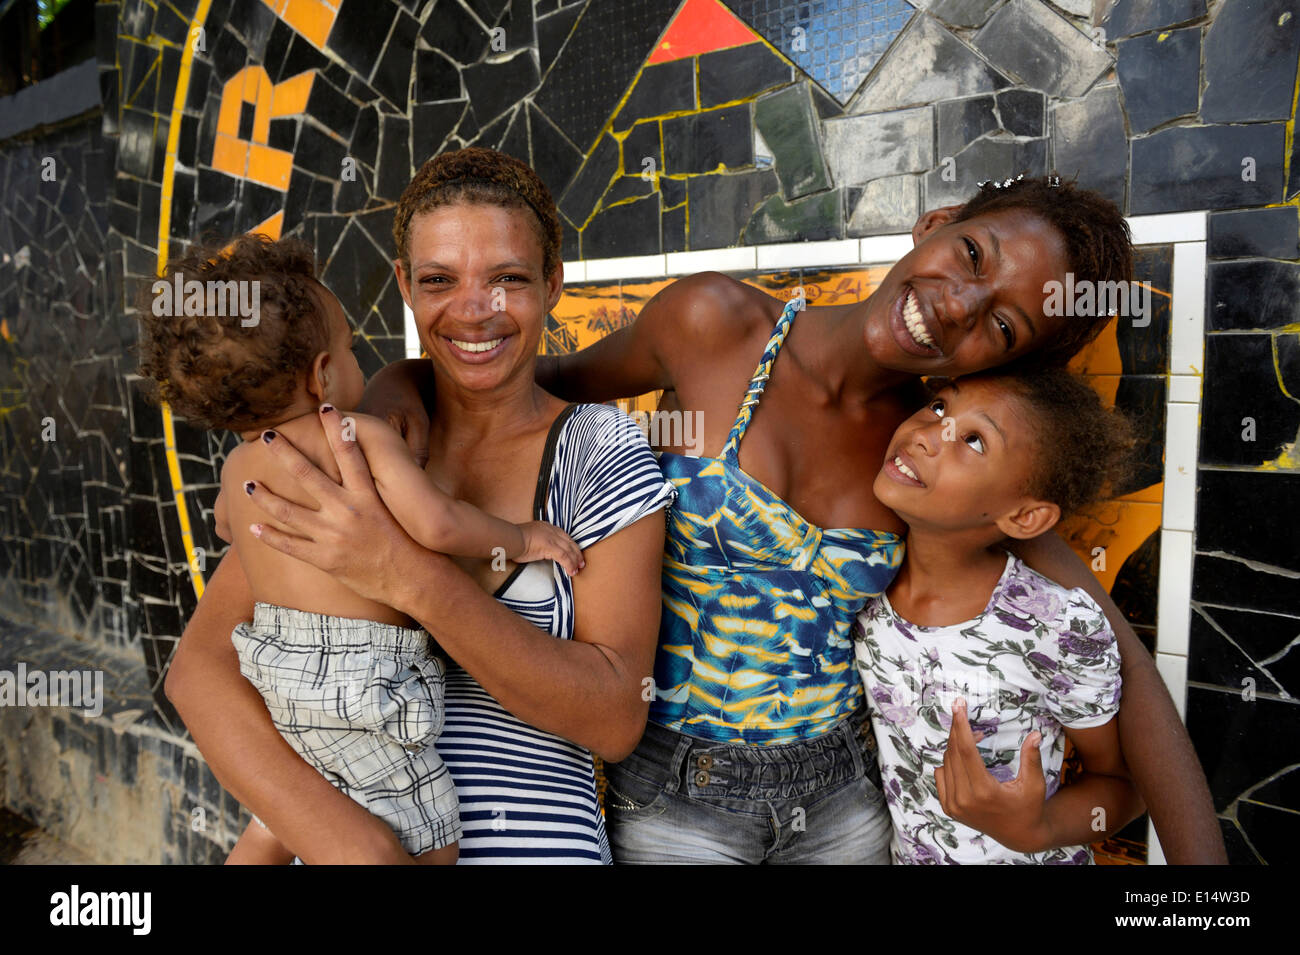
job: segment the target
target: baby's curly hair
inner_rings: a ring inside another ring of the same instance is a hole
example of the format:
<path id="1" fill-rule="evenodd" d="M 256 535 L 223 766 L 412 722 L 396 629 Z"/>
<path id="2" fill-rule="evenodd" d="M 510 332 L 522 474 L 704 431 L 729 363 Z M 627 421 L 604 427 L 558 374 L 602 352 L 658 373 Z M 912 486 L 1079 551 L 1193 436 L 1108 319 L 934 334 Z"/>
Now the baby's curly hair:
<path id="1" fill-rule="evenodd" d="M 989 382 L 1008 391 L 1019 408 L 1025 412 L 1034 431 L 1035 455 L 1028 482 L 1022 492 L 1032 497 L 1058 504 L 1063 519 L 1101 500 L 1127 493 L 1134 472 L 1132 453 L 1137 440 L 1130 420 L 1117 410 L 1107 410 L 1099 395 L 1080 376 L 1058 367 L 1038 367 L 1011 373 L 999 369 L 957 379 L 958 388 L 971 381 Z"/>
<path id="2" fill-rule="evenodd" d="M 236 308 L 219 309 L 236 314 L 187 314 L 179 302 L 164 315 L 156 314 L 152 283 L 144 283 L 140 291 L 138 316 L 141 326 L 139 374 L 146 379 L 148 396 L 168 403 L 175 412 L 203 428 L 246 430 L 273 419 L 288 407 L 299 384 L 317 354 L 328 349 L 330 333 L 311 246 L 295 237 L 275 240 L 256 234 L 240 236 L 232 242 L 193 244 L 159 281 L 173 283 L 178 273 L 182 282 L 258 282 L 259 300 L 257 323 L 246 328 Z"/>
<path id="3" fill-rule="evenodd" d="M 1011 209 L 1021 209 L 1039 216 L 1059 233 L 1065 244 L 1069 270 L 1075 275 L 1075 282 L 1132 282 L 1134 253 L 1129 228 L 1119 208 L 1104 196 L 1053 175 L 982 184 L 976 194 L 961 207 L 955 221 L 964 221 L 979 215 Z M 1072 317 L 1066 322 L 1063 330 L 1043 347 L 1018 359 L 1017 367 L 1064 365 L 1102 331 L 1110 316 L 1100 315 L 1094 317 Z"/>
<path id="4" fill-rule="evenodd" d="M 462 203 L 493 205 L 530 211 L 542 246 L 544 275 L 549 278 L 560 262 L 562 229 L 557 208 L 549 190 L 532 168 L 520 160 L 495 150 L 478 147 L 468 147 L 431 158 L 422 165 L 401 196 L 393 224 L 394 247 L 406 273 L 410 271 L 409 249 L 410 223 L 415 216 L 441 206 Z"/>

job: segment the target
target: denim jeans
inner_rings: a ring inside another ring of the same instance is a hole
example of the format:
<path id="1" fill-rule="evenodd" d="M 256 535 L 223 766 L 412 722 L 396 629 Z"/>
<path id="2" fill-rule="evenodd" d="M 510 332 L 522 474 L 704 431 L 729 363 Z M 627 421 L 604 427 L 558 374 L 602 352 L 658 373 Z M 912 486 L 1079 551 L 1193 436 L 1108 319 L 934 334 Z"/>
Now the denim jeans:
<path id="1" fill-rule="evenodd" d="M 874 740 L 865 708 L 817 739 L 777 745 L 723 744 L 682 734 L 650 722 L 638 748 L 623 762 L 606 765 L 606 822 L 615 863 L 803 864 L 808 863 L 889 864 L 891 820 L 880 787 Z"/>

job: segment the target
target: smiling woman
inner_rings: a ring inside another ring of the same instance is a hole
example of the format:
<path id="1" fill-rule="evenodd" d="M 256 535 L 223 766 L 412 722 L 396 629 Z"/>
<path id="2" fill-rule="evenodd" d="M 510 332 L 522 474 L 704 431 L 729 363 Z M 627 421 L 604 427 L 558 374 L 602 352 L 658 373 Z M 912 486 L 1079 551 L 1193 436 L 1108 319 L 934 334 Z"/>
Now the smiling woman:
<path id="1" fill-rule="evenodd" d="M 635 748 L 648 711 L 641 684 L 651 669 L 659 611 L 657 579 L 664 535 L 663 510 L 673 496 L 640 432 L 626 415 L 603 405 L 567 405 L 535 385 L 537 349 L 546 315 L 562 291 L 556 211 L 547 190 L 527 166 L 497 152 L 470 149 L 430 159 L 408 187 L 395 220 L 398 280 L 435 373 L 433 413 L 417 443 L 429 450 L 426 477 L 451 496 L 511 522 L 543 520 L 563 528 L 584 551 L 585 566 L 573 579 L 549 561 L 513 566 L 503 559 L 446 558 L 412 541 L 377 495 L 366 459 L 354 441 L 340 440 L 338 412 L 321 411 L 342 480 L 341 486 L 311 465 L 281 434 L 267 446 L 319 508 L 297 506 L 259 486 L 251 496 L 272 520 L 261 527 L 260 541 L 322 570 L 361 595 L 417 620 L 454 662 L 447 669 L 445 719 L 437 747 L 457 787 L 462 829 L 461 862 L 601 863 L 611 860 L 590 754 L 618 760 Z M 219 778 L 305 861 L 410 861 L 387 831 L 279 742 L 260 700 L 242 681 L 230 645 L 231 627 L 252 616 L 248 582 L 237 559 L 228 554 L 216 572 L 174 658 L 166 688 Z"/>

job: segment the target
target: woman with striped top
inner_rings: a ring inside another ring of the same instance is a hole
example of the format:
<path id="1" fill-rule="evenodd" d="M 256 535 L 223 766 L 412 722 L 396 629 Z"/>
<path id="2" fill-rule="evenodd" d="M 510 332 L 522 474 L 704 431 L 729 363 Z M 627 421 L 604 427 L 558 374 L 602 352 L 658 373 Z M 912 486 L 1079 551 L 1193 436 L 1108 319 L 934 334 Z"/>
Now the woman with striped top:
<path id="1" fill-rule="evenodd" d="M 268 514 L 261 541 L 330 573 L 362 595 L 401 610 L 425 628 L 453 661 L 447 672 L 445 724 L 437 746 L 456 783 L 462 818 L 461 862 L 609 863 L 610 852 L 596 791 L 591 753 L 616 761 L 630 753 L 642 735 L 649 703 L 641 688 L 652 667 L 659 613 L 658 580 L 664 533 L 664 509 L 674 497 L 643 437 L 629 418 L 604 404 L 568 405 L 535 386 L 535 365 L 545 317 L 562 293 L 558 213 L 544 185 L 526 165 L 490 150 L 467 149 L 426 162 L 401 199 L 394 224 L 398 280 L 436 374 L 427 472 L 447 493 L 510 521 L 541 519 L 563 528 L 584 550 L 585 568 L 572 579 L 546 561 L 510 568 L 505 560 L 452 559 L 426 550 L 407 537 L 377 497 L 363 454 L 343 437 L 337 411 L 321 415 L 343 479 L 339 487 L 284 440 L 269 444 L 290 475 L 320 504 L 318 511 L 297 507 L 259 486 L 253 498 Z M 388 827 L 338 791 L 282 741 L 256 691 L 241 678 L 229 634 L 236 623 L 251 619 L 253 600 L 234 553 L 219 565 L 179 646 L 167 679 L 167 691 L 221 782 L 305 862 L 410 862 Z"/>

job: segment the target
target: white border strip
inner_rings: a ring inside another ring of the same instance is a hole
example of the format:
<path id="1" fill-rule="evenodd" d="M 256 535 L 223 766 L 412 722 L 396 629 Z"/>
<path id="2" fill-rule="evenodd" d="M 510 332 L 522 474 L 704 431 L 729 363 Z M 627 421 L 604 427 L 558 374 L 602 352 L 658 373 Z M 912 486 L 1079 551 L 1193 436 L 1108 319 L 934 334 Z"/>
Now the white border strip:
<path id="1" fill-rule="evenodd" d="M 566 284 L 629 278 L 650 278 L 692 274 L 703 271 L 744 271 L 893 263 L 912 249 L 913 241 L 910 232 L 853 239 L 759 245 L 651 255 L 567 261 L 563 263 Z M 1207 230 L 1207 215 L 1204 211 L 1130 217 L 1126 219 L 1135 245 L 1178 244 L 1201 244 L 1202 252 Z"/>

